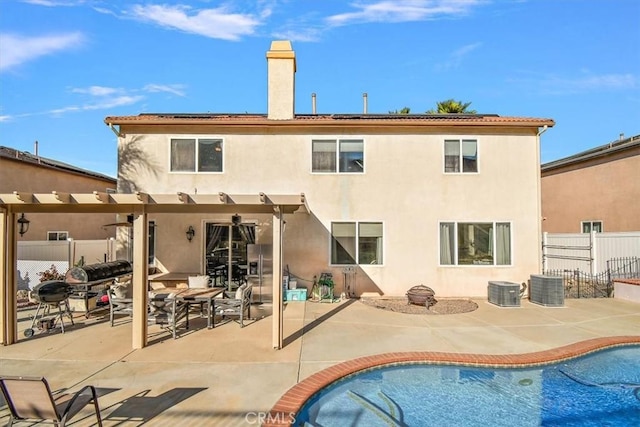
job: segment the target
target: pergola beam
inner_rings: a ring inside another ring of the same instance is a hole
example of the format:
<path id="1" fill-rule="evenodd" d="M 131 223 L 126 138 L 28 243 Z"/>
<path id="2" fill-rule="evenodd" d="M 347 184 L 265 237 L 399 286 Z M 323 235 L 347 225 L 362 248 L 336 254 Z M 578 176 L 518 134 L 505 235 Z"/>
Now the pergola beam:
<path id="1" fill-rule="evenodd" d="M 248 194 L 231 195 L 223 192 L 208 194 L 189 194 L 181 192 L 177 194 L 113 193 L 94 192 L 90 193 L 63 193 L 55 191 L 48 193 L 15 193 L 0 194 L 0 329 L 2 344 L 7 345 L 17 342 L 17 299 L 16 295 L 17 237 L 16 222 L 18 213 L 103 213 L 134 214 L 133 232 L 135 241 L 133 257 L 134 306 L 132 336 L 132 348 L 141 348 L 147 345 L 146 309 L 147 299 L 147 253 L 148 231 L 146 226 L 148 214 L 269 214 L 273 216 L 273 244 L 274 252 L 273 269 L 273 333 L 272 340 L 274 348 L 283 348 L 282 234 L 284 221 L 283 215 L 299 212 L 310 213 L 304 194 L 267 194 L 263 192 Z"/>

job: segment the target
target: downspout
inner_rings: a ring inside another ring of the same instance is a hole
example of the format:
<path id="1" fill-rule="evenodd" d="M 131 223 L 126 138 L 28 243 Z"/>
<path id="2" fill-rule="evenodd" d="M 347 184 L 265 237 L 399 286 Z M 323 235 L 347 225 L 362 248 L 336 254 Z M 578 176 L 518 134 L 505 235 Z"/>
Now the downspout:
<path id="1" fill-rule="evenodd" d="M 537 174 L 537 219 L 538 217 L 537 224 L 538 228 L 537 232 L 538 238 L 538 271 L 542 274 L 543 263 L 542 244 L 542 224 L 541 179 L 541 160 L 540 155 L 541 151 L 540 136 L 548 130 L 548 125 L 544 125 L 542 129 L 537 132 L 536 138 Z"/>

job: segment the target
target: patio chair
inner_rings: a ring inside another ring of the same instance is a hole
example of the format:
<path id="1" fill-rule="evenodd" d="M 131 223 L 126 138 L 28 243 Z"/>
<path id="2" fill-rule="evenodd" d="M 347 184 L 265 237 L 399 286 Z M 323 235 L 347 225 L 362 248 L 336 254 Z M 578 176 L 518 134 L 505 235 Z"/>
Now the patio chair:
<path id="1" fill-rule="evenodd" d="M 52 422 L 54 425 L 63 427 L 87 405 L 93 404 L 98 426 L 103 426 L 95 388 L 89 385 L 84 387 L 74 394 L 64 394 L 54 398 L 46 379 L 41 377 L 27 377 L 5 376 L 0 378 L 0 388 L 9 408 L 10 416 L 7 426 L 12 426 L 15 421 L 39 422 L 44 421 Z"/>
<path id="2" fill-rule="evenodd" d="M 110 311 L 110 324 L 113 328 L 116 314 L 127 314 L 131 317 L 133 313 L 133 299 L 130 294 L 130 285 L 117 285 L 112 286 L 107 289 L 107 293 Z"/>
<path id="3" fill-rule="evenodd" d="M 234 292 L 224 292 L 224 297 L 214 299 L 214 306 L 213 310 L 215 314 L 219 316 L 223 319 L 226 317 L 237 317 L 241 328 L 244 327 L 244 319 L 250 319 L 250 310 L 252 299 L 252 284 L 248 283 L 244 283 Z M 246 311 L 246 318 L 244 314 Z"/>
<path id="4" fill-rule="evenodd" d="M 171 332 L 174 339 L 177 339 L 177 329 L 179 323 L 185 320 L 185 328 L 189 329 L 189 304 L 183 302 L 179 302 L 173 293 L 153 291 L 149 293 L 149 302 L 148 325 L 159 325 L 165 328 Z"/>

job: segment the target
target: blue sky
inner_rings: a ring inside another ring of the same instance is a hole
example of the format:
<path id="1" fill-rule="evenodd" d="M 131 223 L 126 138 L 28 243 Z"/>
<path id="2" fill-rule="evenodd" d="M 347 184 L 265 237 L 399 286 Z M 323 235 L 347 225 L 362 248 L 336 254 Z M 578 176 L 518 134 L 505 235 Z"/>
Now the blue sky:
<path id="1" fill-rule="evenodd" d="M 112 176 L 116 176 L 116 137 L 103 121 L 107 115 L 135 115 L 145 112 L 216 113 L 267 113 L 266 54 L 272 40 L 291 39 L 297 58 L 296 113 L 311 113 L 311 93 L 317 93 L 317 113 L 362 113 L 362 94 L 367 92 L 369 113 L 383 113 L 409 106 L 412 113 L 422 113 L 448 97 L 472 103 L 471 108 L 483 113 L 555 119 L 557 125 L 542 136 L 542 162 L 547 162 L 617 140 L 621 132 L 627 136 L 640 135 L 640 0 L 278 0 L 196 1 L 0 0 L 0 144 L 32 153 L 37 139 L 40 155 Z"/>

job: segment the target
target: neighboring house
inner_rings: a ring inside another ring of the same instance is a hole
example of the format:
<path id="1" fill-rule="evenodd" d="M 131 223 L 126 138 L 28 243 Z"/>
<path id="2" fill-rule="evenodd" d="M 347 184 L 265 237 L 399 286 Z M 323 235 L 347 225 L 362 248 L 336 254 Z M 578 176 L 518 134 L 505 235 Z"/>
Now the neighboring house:
<path id="1" fill-rule="evenodd" d="M 119 134 L 118 193 L 172 194 L 183 202 L 209 196 L 219 197 L 229 205 L 225 212 L 194 208 L 184 213 L 149 212 L 148 219 L 153 225 L 150 241 L 156 267 L 169 272 L 200 272 L 214 274 L 214 267 L 222 263 L 250 264 L 247 245 L 272 242 L 273 216 L 264 213 L 236 212 L 226 195 L 302 195 L 310 213 L 285 215 L 282 265 L 310 290 L 313 277 L 325 272 L 333 273 L 336 295 L 343 291 L 343 274 L 355 271 L 354 288 L 346 290 L 356 295 L 372 293 L 402 297 L 410 287 L 421 284 L 434 288 L 437 296 L 486 296 L 488 280 L 523 282 L 541 269 L 540 134 L 555 123 L 550 119 L 480 115 L 315 114 L 294 114 L 296 58 L 289 42 L 275 41 L 268 52 L 268 114 L 142 114 L 135 116 L 107 117 L 104 122 Z M 184 233 L 191 228 L 195 233 L 187 240 Z"/>
<path id="2" fill-rule="evenodd" d="M 611 232 L 640 231 L 640 163 L 640 134 L 627 138 L 621 137 L 619 140 L 564 158 L 541 165 L 543 231 L 552 233 Z"/>
<path id="3" fill-rule="evenodd" d="M 15 191 L 25 193 L 50 193 L 54 190 L 58 193 L 85 193 L 95 191 L 116 191 L 116 179 L 102 174 L 85 170 L 65 163 L 6 147 L 0 146 L 0 193 L 11 193 Z M 78 213 L 28 213 L 23 216 L 29 221 L 27 231 L 19 237 L 20 241 L 66 240 L 70 238 L 77 240 L 104 239 L 116 236 L 115 227 L 106 225 L 114 222 L 115 214 L 101 214 L 89 215 Z"/>

